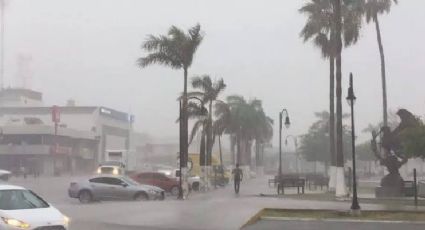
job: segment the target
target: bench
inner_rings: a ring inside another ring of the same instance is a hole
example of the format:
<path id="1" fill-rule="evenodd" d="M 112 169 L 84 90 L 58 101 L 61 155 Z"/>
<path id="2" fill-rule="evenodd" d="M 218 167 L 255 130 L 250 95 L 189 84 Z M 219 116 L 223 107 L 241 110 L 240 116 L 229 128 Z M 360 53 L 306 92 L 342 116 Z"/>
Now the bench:
<path id="1" fill-rule="evenodd" d="M 309 190 L 311 190 L 311 186 L 313 185 L 315 189 L 316 188 L 319 186 L 320 186 L 320 189 L 323 190 L 323 187 L 328 187 L 329 179 L 329 177 L 319 174 L 309 174 L 307 175 L 306 176 L 306 182 L 308 186 Z"/>
<path id="2" fill-rule="evenodd" d="M 286 177 L 283 178 L 276 178 L 275 180 L 275 184 L 277 180 L 277 193 L 280 194 L 284 194 L 284 188 L 297 188 L 297 194 L 300 194 L 300 188 L 302 192 L 303 195 L 305 192 L 305 179 L 301 178 L 291 177 L 292 178 Z"/>

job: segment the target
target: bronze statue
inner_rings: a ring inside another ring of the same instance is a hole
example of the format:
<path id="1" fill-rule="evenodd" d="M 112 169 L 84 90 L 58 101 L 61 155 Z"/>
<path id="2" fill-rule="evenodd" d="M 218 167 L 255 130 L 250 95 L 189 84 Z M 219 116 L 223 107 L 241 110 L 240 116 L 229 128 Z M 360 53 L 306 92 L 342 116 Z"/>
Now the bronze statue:
<path id="1" fill-rule="evenodd" d="M 402 131 L 408 128 L 416 127 L 420 124 L 417 118 L 411 113 L 405 109 L 400 109 L 397 113 L 401 120 L 400 124 L 392 131 L 389 127 L 382 127 L 378 133 L 375 131 L 372 132 L 372 139 L 371 143 L 373 152 L 382 165 L 386 167 L 389 173 L 381 180 L 382 194 L 378 194 L 376 195 L 391 196 L 398 196 L 402 195 L 402 189 L 404 185 L 404 181 L 399 172 L 399 168 L 406 163 L 408 159 L 402 148 Z M 378 148 L 377 138 L 380 134 L 381 140 L 380 147 L 383 149 Z"/>

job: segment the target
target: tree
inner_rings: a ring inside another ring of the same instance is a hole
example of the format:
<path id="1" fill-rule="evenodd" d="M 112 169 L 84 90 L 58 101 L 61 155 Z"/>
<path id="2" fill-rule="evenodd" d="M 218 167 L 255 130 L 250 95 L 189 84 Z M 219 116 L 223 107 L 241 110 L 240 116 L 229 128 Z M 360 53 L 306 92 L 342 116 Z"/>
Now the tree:
<path id="1" fill-rule="evenodd" d="M 234 136 L 231 134 L 230 129 L 232 121 L 231 115 L 230 108 L 226 103 L 222 101 L 218 101 L 215 105 L 215 112 L 216 120 L 215 120 L 213 125 L 214 135 L 218 136 L 219 145 L 220 161 L 221 166 L 223 166 L 223 158 L 222 153 L 221 138 L 224 133 L 227 133 L 231 135 L 229 139 L 234 140 Z M 235 142 L 231 140 L 231 149 L 234 149 L 232 144 Z M 234 151 L 232 151 L 232 158 L 234 154 Z M 232 160 L 234 160 L 233 157 Z"/>
<path id="2" fill-rule="evenodd" d="M 317 162 L 321 162 L 328 166 L 330 161 L 331 156 L 328 154 L 330 150 L 329 140 L 328 142 L 330 132 L 329 132 L 328 126 L 330 114 L 326 111 L 314 113 L 318 120 L 311 125 L 307 134 L 303 135 L 301 138 L 301 144 L 299 149 L 301 153 L 306 161 Z M 344 152 L 345 154 L 344 159 L 349 159 L 350 157 L 349 150 L 351 142 L 351 136 L 350 131 L 344 126 Z M 343 117 L 347 117 L 346 115 Z"/>
<path id="3" fill-rule="evenodd" d="M 188 155 L 188 117 L 187 112 L 188 108 L 187 87 L 188 70 L 191 66 L 196 52 L 203 39 L 203 35 L 201 33 L 201 26 L 198 24 L 189 29 L 187 33 L 175 26 L 171 26 L 167 35 L 158 35 L 160 36 L 149 35 L 141 47 L 148 53 L 147 56 L 139 58 L 137 61 L 138 65 L 143 68 L 153 64 L 160 64 L 175 69 L 183 69 L 184 75 L 183 94 L 182 101 L 181 128 L 180 132 L 181 136 L 180 144 L 181 164 L 184 169 L 182 173 L 186 172 Z M 185 175 L 183 177 L 185 180 Z"/>
<path id="4" fill-rule="evenodd" d="M 189 140 L 189 146 L 193 141 L 194 137 L 200 132 L 201 133 L 200 152 L 200 163 L 199 161 L 200 166 L 204 166 L 207 164 L 206 155 L 206 140 L 208 121 L 208 111 L 206 107 L 203 105 L 205 105 L 205 101 L 201 100 L 202 99 L 196 98 L 199 99 L 197 102 L 192 102 L 192 101 L 188 103 L 188 115 L 189 119 L 195 119 L 195 123 L 193 125 Z"/>
<path id="5" fill-rule="evenodd" d="M 376 159 L 373 152 L 371 148 L 371 143 L 368 141 L 361 143 L 356 145 L 356 153 L 357 159 L 361 161 L 368 162 L 369 166 L 368 165 L 369 170 L 368 170 L 370 175 L 371 171 L 372 166 L 371 165 Z"/>
<path id="6" fill-rule="evenodd" d="M 226 87 L 225 83 L 224 83 L 223 79 L 213 82 L 209 75 L 203 75 L 192 78 L 192 87 L 196 90 L 200 91 L 189 92 L 189 98 L 193 96 L 201 97 L 204 103 L 208 104 L 208 116 L 205 129 L 206 135 L 206 155 L 207 160 L 206 165 L 211 165 L 212 157 L 212 149 L 214 144 L 213 115 L 213 103 L 217 101 L 219 95 L 223 92 Z"/>
<path id="7" fill-rule="evenodd" d="M 308 18 L 306 23 L 300 34 L 304 41 L 312 40 L 317 47 L 321 49 L 322 57 L 329 60 L 330 73 L 329 88 L 329 112 L 330 116 L 329 127 L 330 132 L 329 137 L 329 141 L 331 160 L 331 166 L 336 166 L 335 139 L 335 107 L 334 103 L 335 97 L 335 68 L 336 46 L 337 41 L 336 33 L 335 14 L 332 0 L 311 0 L 302 7 L 299 12 L 307 15 Z M 360 0 L 356 2 L 344 1 L 342 7 L 342 16 L 343 18 L 342 33 L 345 46 L 349 46 L 354 44 L 358 41 L 361 24 L 361 12 L 360 3 L 364 0 Z M 334 172 L 331 172 L 330 189 L 334 189 Z"/>
<path id="8" fill-rule="evenodd" d="M 246 166 L 251 164 L 251 151 L 253 142 L 256 141 L 260 144 L 270 140 L 273 134 L 272 129 L 272 120 L 266 116 L 263 110 L 261 101 L 257 99 L 247 101 L 241 96 L 233 95 L 227 97 L 227 103 L 216 103 L 216 117 L 217 115 L 216 126 L 218 131 L 230 134 L 232 142 L 236 147 L 236 156 L 235 162 Z"/>
<path id="9" fill-rule="evenodd" d="M 390 11 L 393 1 L 396 5 L 398 2 L 398 0 L 366 0 L 364 7 L 364 11 L 367 23 L 374 22 L 376 30 L 380 56 L 381 62 L 381 79 L 382 83 L 383 105 L 383 121 L 385 127 L 388 123 L 387 110 L 387 97 L 386 76 L 385 57 L 384 52 L 379 21 L 378 16 L 385 13 L 387 13 Z"/>

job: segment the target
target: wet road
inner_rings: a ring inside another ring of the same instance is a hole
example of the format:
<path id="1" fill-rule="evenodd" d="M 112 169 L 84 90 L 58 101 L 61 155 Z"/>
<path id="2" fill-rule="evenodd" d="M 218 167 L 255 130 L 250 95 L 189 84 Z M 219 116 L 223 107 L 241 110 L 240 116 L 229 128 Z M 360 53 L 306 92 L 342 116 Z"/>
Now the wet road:
<path id="1" fill-rule="evenodd" d="M 349 202 L 319 201 L 297 200 L 291 198 L 263 197 L 257 195 L 261 193 L 273 194 L 275 190 L 267 187 L 267 178 L 245 180 L 241 187 L 240 195 L 234 195 L 232 185 L 205 193 L 192 193 L 188 200 L 180 201 L 173 198 L 168 198 L 163 201 L 140 201 L 98 202 L 90 204 L 80 204 L 78 200 L 69 198 L 67 194 L 67 189 L 71 181 L 79 180 L 76 177 L 65 177 L 40 178 L 36 179 L 30 178 L 25 179 L 21 178 L 11 180 L 11 182 L 31 189 L 42 196 L 65 214 L 71 218 L 71 230 L 90 230 L 94 229 L 117 230 L 147 229 L 158 230 L 166 230 L 185 229 L 190 230 L 201 229 L 205 230 L 220 229 L 239 229 L 251 217 L 264 208 L 288 208 L 345 209 L 349 208 Z M 376 209 L 382 207 L 378 205 L 362 205 L 362 208 Z M 302 230 L 311 228 L 298 228 Z"/>

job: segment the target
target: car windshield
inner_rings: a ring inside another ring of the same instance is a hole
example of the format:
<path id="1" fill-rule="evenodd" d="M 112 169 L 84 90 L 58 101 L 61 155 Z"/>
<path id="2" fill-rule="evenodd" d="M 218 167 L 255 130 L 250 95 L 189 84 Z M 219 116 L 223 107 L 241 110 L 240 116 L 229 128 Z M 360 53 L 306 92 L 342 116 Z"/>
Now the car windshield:
<path id="1" fill-rule="evenodd" d="M 121 177 L 122 180 L 130 185 L 136 186 L 141 184 L 128 177 Z"/>
<path id="2" fill-rule="evenodd" d="M 12 210 L 29 209 L 46 208 L 50 205 L 41 198 L 31 191 L 27 190 L 0 190 L 0 210 Z"/>

